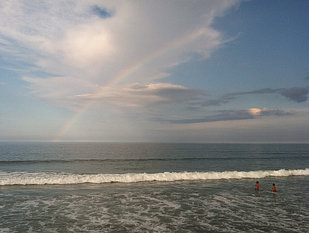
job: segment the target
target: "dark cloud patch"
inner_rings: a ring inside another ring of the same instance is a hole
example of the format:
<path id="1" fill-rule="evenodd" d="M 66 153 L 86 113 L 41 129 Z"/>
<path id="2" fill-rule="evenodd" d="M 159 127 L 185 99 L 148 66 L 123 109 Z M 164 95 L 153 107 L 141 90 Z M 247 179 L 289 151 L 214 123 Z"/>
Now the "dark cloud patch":
<path id="1" fill-rule="evenodd" d="M 92 7 L 92 13 L 100 17 L 101 18 L 107 18 L 112 17 L 113 13 L 104 8 L 101 8 L 96 5 Z"/>
<path id="2" fill-rule="evenodd" d="M 271 109 L 263 108 L 265 109 L 261 109 L 259 116 L 279 116 L 292 115 L 292 113 L 283 111 L 284 110 L 275 109 Z"/>
<path id="3" fill-rule="evenodd" d="M 262 89 L 246 92 L 237 92 L 225 94 L 222 99 L 224 99 L 229 100 L 234 99 L 238 96 L 244 95 L 259 94 L 271 94 L 276 93 L 285 89 L 274 89 L 268 88 L 264 88 Z"/>
<path id="4" fill-rule="evenodd" d="M 286 112 L 282 110 L 276 109 L 272 109 L 268 110 L 265 110 L 261 111 L 260 116 L 278 116 L 293 115 L 290 113 Z"/>
<path id="5" fill-rule="evenodd" d="M 189 107 L 185 107 L 185 109 L 191 111 L 195 111 L 196 112 L 201 110 L 201 108 L 199 107 L 191 106 L 187 106 Z"/>
<path id="6" fill-rule="evenodd" d="M 201 103 L 203 104 L 200 104 L 204 107 L 213 106 L 220 106 L 220 105 L 228 103 L 230 101 L 223 99 L 219 99 L 215 100 L 208 100 Z"/>
<path id="7" fill-rule="evenodd" d="M 277 92 L 285 90 L 281 88 L 279 89 L 264 88 L 264 89 L 255 90 L 253 91 L 243 92 L 239 92 L 229 93 L 222 96 L 221 98 L 203 101 L 201 104 L 201 106 L 205 107 L 212 106 L 221 106 L 221 105 L 229 103 L 231 100 L 235 99 L 240 96 L 246 95 L 259 94 L 270 94 L 277 93 Z"/>
<path id="8" fill-rule="evenodd" d="M 272 94 L 278 93 L 282 95 L 288 99 L 288 100 L 298 102 L 303 102 L 308 100 L 309 87 L 295 87 L 293 88 L 287 88 L 289 89 L 281 88 L 276 89 L 268 88 L 264 88 L 262 89 L 245 92 L 237 92 L 229 93 L 224 95 L 220 98 L 211 100 L 207 100 L 201 103 L 202 107 L 213 106 L 221 106 L 222 104 L 226 104 L 235 99 L 241 96 L 248 95 Z"/>
<path id="9" fill-rule="evenodd" d="M 284 89 L 281 88 L 277 89 L 265 88 L 264 89 L 254 90 L 256 91 L 245 92 L 242 94 L 270 94 L 275 93 Z"/>
<path id="10" fill-rule="evenodd" d="M 284 96 L 288 99 L 292 101 L 299 102 L 304 102 L 308 100 L 308 98 L 307 96 L 309 92 L 308 89 L 308 87 L 304 88 L 300 87 L 293 87 L 295 88 L 286 89 L 282 91 L 280 91 L 280 94 Z"/>
<path id="11" fill-rule="evenodd" d="M 305 79 L 305 80 L 309 80 L 309 74 Z"/>
<path id="12" fill-rule="evenodd" d="M 211 122 L 226 121 L 237 120 L 252 119 L 254 118 L 249 112 L 245 110 L 234 111 L 222 110 L 224 111 L 220 111 L 219 114 L 211 116 L 207 116 L 202 118 L 194 119 L 188 119 L 172 120 L 168 121 L 169 123 L 176 124 L 182 124 L 201 123 Z"/>
<path id="13" fill-rule="evenodd" d="M 206 116 L 202 118 L 198 118 L 171 120 L 165 120 L 155 119 L 166 123 L 177 124 L 182 124 L 203 123 L 211 122 L 228 121 L 243 120 L 250 119 L 254 119 L 259 117 L 270 116 L 281 116 L 290 115 L 293 113 L 286 112 L 282 110 L 274 109 L 268 109 L 264 108 L 266 109 L 261 109 L 258 112 L 249 110 L 238 110 L 234 111 L 226 110 L 219 111 L 218 114 L 210 116 Z"/>
<path id="14" fill-rule="evenodd" d="M 123 94 L 127 93 L 131 96 L 133 95 L 140 98 L 144 99 L 145 101 L 150 98 L 152 103 L 161 104 L 172 103 L 176 104 L 177 103 L 190 103 L 190 107 L 195 107 L 195 103 L 201 101 L 207 94 L 205 91 L 197 89 L 186 88 L 182 86 L 169 84 L 170 83 L 162 83 L 160 84 L 151 84 L 147 85 L 133 84 L 129 85 L 122 93 Z"/>
<path id="15" fill-rule="evenodd" d="M 204 91 L 196 89 L 182 88 L 175 88 L 171 87 L 173 88 L 167 88 L 155 89 L 149 93 L 159 96 L 160 96 L 167 100 L 174 102 L 184 102 L 191 101 L 200 100 L 200 98 L 207 95 Z"/>

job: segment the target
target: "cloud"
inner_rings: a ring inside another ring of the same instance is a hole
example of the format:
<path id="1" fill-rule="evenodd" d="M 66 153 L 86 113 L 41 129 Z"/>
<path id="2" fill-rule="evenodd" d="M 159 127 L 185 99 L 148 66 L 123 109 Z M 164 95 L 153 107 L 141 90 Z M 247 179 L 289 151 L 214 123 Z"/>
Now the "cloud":
<path id="1" fill-rule="evenodd" d="M 226 104 L 240 96 L 249 95 L 271 94 L 279 93 L 281 95 L 287 98 L 288 100 L 296 102 L 303 102 L 308 100 L 307 96 L 309 92 L 309 88 L 307 87 L 295 87 L 293 88 L 279 88 L 277 89 L 265 88 L 257 90 L 250 91 L 244 92 L 238 92 L 228 93 L 224 95 L 217 99 L 207 100 L 204 101 L 200 104 L 204 107 L 211 106 L 220 106 L 224 104 Z"/>
<path id="2" fill-rule="evenodd" d="M 223 99 L 217 99 L 213 100 L 206 100 L 201 103 L 201 104 L 203 107 L 214 106 L 221 106 L 219 105 L 225 104 L 229 102 L 229 100 Z"/>
<path id="3" fill-rule="evenodd" d="M 223 96 L 223 99 L 228 100 L 230 100 L 236 98 L 237 96 L 255 94 L 269 94 L 278 93 L 290 100 L 296 102 L 303 102 L 308 100 L 307 96 L 309 92 L 309 88 L 307 87 L 294 87 L 292 88 L 280 88 L 276 89 L 266 88 L 252 91 L 246 92 L 240 92 L 230 93 Z"/>
<path id="4" fill-rule="evenodd" d="M 307 94 L 308 96 L 309 90 L 309 89 L 307 86 L 306 88 L 300 87 L 296 87 L 292 88 L 286 89 L 282 91 L 280 91 L 280 94 L 284 96 L 288 99 L 292 101 L 298 102 L 298 103 L 307 101 L 308 99 Z"/>
<path id="5" fill-rule="evenodd" d="M 262 110 L 258 108 L 252 108 L 247 111 L 252 115 L 260 115 Z"/>
<path id="6" fill-rule="evenodd" d="M 76 101 L 96 101 L 101 104 L 107 103 L 116 105 L 120 106 L 131 107 L 148 107 L 156 105 L 169 104 L 176 104 L 180 103 L 183 104 L 193 102 L 206 95 L 205 91 L 184 87 L 179 85 L 175 85 L 168 83 L 162 83 L 143 85 L 136 83 L 123 86 L 111 87 L 98 87 L 99 92 L 96 94 L 89 94 L 75 95 L 68 98 Z"/>
<path id="7" fill-rule="evenodd" d="M 245 95 L 260 94 L 269 94 L 278 93 L 276 92 L 281 91 L 285 89 L 274 89 L 268 88 L 265 88 L 261 89 L 252 91 L 244 92 L 237 92 L 225 94 L 222 98 L 222 99 L 226 100 L 230 100 L 234 99 L 239 96 Z"/>
<path id="8" fill-rule="evenodd" d="M 71 83 L 73 87 L 65 86 L 69 88 L 76 88 L 78 83 L 82 84 L 79 89 L 83 87 L 82 79 L 93 85 L 105 86 L 117 77 L 127 83 L 135 83 L 148 84 L 167 76 L 166 69 L 187 61 L 196 55 L 203 59 L 209 58 L 213 52 L 229 40 L 220 32 L 211 27 L 215 18 L 224 15 L 227 10 L 237 5 L 241 0 L 175 1 L 126 1 L 122 0 L 108 1 L 95 0 L 89 1 L 76 0 L 34 1 L 13 1 L 1 1 L 0 6 L 0 48 L 9 59 L 22 60 L 31 66 L 35 66 L 43 72 L 66 79 L 65 83 Z M 40 93 L 44 92 L 46 97 L 49 93 L 54 98 L 54 90 L 48 90 L 44 87 L 41 91 L 37 90 L 33 93 Z M 126 70 L 132 71 L 121 77 L 120 73 Z M 44 79 L 47 84 L 55 79 Z M 40 78 L 37 82 L 45 82 Z M 37 85 L 38 88 L 45 85 Z M 87 87 L 83 93 L 87 93 Z M 31 78 L 32 83 L 36 82 Z"/>
<path id="9" fill-rule="evenodd" d="M 220 106 L 224 104 L 226 104 L 240 96 L 246 95 L 261 94 L 271 94 L 276 93 L 279 91 L 286 90 L 284 89 L 278 89 L 264 88 L 262 89 L 245 92 L 238 92 L 228 93 L 224 95 L 217 99 L 206 100 L 201 103 L 201 104 L 203 107 L 214 106 Z"/>
<path id="10" fill-rule="evenodd" d="M 56 0 L 52 2 L 44 0 L 39 3 L 22 1 L 4 1 L 0 3 L 0 49 L 11 59 L 21 59 L 34 66 L 46 73 L 55 74 L 47 78 L 31 76 L 22 79 L 30 84 L 31 94 L 50 103 L 65 106 L 74 106 L 89 101 L 99 101 L 120 106 L 147 107 L 155 105 L 173 103 L 184 103 L 183 107 L 188 110 L 196 111 L 209 106 L 218 106 L 226 104 L 235 99 L 247 95 L 273 94 L 277 93 L 294 102 L 303 102 L 307 100 L 308 88 L 301 87 L 272 89 L 268 88 L 244 92 L 228 93 L 216 99 L 210 99 L 203 90 L 197 90 L 158 81 L 168 75 L 167 69 L 189 60 L 196 55 L 201 59 L 207 59 L 228 40 L 220 31 L 215 30 L 212 26 L 214 19 L 225 14 L 227 10 L 237 5 L 240 1 L 219 1 L 214 0 L 185 2 L 181 1 L 172 2 L 166 1 L 142 1 L 138 2 L 117 0 L 113 1 L 70 1 Z M 117 87 L 118 82 L 123 85 Z"/>
<path id="11" fill-rule="evenodd" d="M 273 109 L 265 108 L 261 109 L 257 108 L 250 108 L 252 109 L 248 109 L 247 112 L 251 114 L 253 116 L 283 116 L 292 114 L 293 113 L 282 111 L 284 110 Z"/>
<path id="12" fill-rule="evenodd" d="M 209 122 L 229 121 L 242 120 L 251 119 L 255 119 L 256 117 L 273 116 L 281 116 L 290 115 L 293 113 L 286 112 L 282 110 L 265 108 L 261 109 L 255 108 L 250 108 L 252 109 L 244 110 L 223 110 L 219 111 L 219 114 L 207 116 L 200 118 L 194 118 L 180 119 L 172 120 L 156 119 L 159 121 L 166 122 L 164 123 L 179 124 L 204 123 Z"/>

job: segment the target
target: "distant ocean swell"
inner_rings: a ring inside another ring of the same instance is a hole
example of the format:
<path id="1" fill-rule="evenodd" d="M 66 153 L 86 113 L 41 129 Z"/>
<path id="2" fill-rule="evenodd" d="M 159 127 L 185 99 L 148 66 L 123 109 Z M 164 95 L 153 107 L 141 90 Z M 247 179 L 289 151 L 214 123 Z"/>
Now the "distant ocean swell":
<path id="1" fill-rule="evenodd" d="M 223 161 L 232 160 L 253 160 L 257 158 L 247 157 L 241 157 L 237 156 L 239 157 L 233 157 L 229 158 L 225 157 L 220 158 L 216 157 L 201 158 L 197 157 L 171 158 L 152 158 L 142 159 L 138 158 L 128 159 L 118 159 L 120 158 L 114 159 L 73 159 L 65 160 L 61 159 L 57 160 L 58 159 L 52 160 L 45 159 L 43 160 L 14 160 L 0 161 L 0 164 L 24 164 L 45 163 L 70 163 L 74 162 L 76 163 L 81 162 L 79 163 L 90 162 L 117 162 L 121 161 L 124 162 L 128 162 L 161 161 L 184 161 L 201 160 L 199 161 L 208 160 L 225 160 Z M 304 157 L 300 151 L 298 156 L 293 156 L 293 159 L 300 159 L 304 158 Z M 278 157 L 274 156 L 272 157 L 258 158 L 261 159 L 278 159 L 276 158 Z M 274 152 L 270 153 L 274 155 L 281 154 L 285 154 L 283 153 L 272 153 Z M 285 157 L 287 158 L 280 158 L 281 160 L 284 159 L 290 159 L 290 157 Z M 306 155 L 308 154 L 306 153 L 302 153 Z M 266 154 L 268 153 L 263 153 Z"/>
<path id="2" fill-rule="evenodd" d="M 246 179 L 255 178 L 276 177 L 299 176 L 309 176 L 309 168 L 305 169 L 293 170 L 287 170 L 283 169 L 279 170 L 259 171 L 252 171 L 246 172 L 236 171 L 214 172 L 169 172 L 149 174 L 150 173 L 138 173 L 116 174 L 77 174 L 65 173 L 43 172 L 36 173 L 24 172 L 0 172 L 0 185 L 44 185 L 50 184 L 59 185 L 64 184 L 103 183 L 114 183 L 112 182 L 127 183 L 161 181 L 168 182 L 187 180 L 209 180 L 232 179 Z"/>

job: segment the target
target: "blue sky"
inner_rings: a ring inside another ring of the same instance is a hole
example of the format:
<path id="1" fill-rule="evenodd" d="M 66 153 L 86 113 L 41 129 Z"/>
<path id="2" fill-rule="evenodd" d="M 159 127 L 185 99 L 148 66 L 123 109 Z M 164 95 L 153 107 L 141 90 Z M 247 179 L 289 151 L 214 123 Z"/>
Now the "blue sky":
<path id="1" fill-rule="evenodd" d="M 156 1 L 104 1 L 100 0 L 82 1 L 31 1 L 17 0 L 0 2 L 0 141 L 111 141 L 176 142 L 309 142 L 309 107 L 308 103 L 309 83 L 309 2 L 305 0 L 262 0 L 240 1 L 236 0 Z"/>

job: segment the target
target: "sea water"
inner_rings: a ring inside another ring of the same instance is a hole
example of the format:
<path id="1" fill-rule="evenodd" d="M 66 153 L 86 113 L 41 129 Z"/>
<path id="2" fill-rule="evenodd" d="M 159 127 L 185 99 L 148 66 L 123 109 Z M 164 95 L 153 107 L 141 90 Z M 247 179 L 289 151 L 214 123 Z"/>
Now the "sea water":
<path id="1" fill-rule="evenodd" d="M 127 143 L 18 143 L 0 142 L 0 232 L 306 232 L 309 228 L 309 144 L 211 144 Z M 260 183 L 261 191 L 257 193 L 254 188 L 257 179 Z M 278 191 L 273 195 L 271 188 L 274 182 Z"/>

